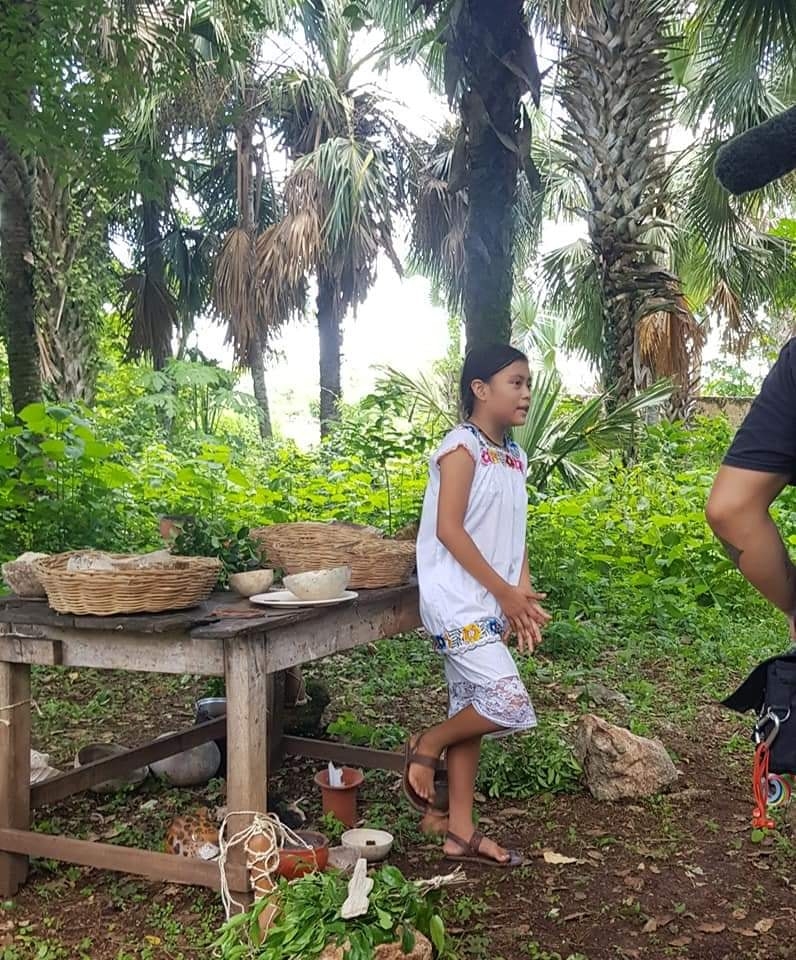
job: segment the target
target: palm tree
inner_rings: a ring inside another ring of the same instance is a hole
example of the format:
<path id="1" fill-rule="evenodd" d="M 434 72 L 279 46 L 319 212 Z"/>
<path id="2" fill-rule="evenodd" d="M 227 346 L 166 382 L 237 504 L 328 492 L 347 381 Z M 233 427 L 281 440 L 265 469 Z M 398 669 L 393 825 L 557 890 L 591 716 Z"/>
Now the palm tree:
<path id="1" fill-rule="evenodd" d="M 41 378 L 35 324 L 35 300 L 33 278 L 32 178 L 28 164 L 7 137 L 0 135 L 0 253 L 2 257 L 4 299 L 6 306 L 5 333 L 10 379 L 12 407 L 17 413 L 26 405 L 41 399 Z"/>
<path id="2" fill-rule="evenodd" d="M 381 43 L 357 58 L 345 0 L 332 0 L 321 7 L 309 3 L 301 8 L 298 20 L 305 42 L 305 54 L 297 51 L 291 66 L 278 70 L 265 87 L 263 109 L 293 163 L 285 185 L 285 215 L 258 249 L 259 273 L 275 291 L 293 288 L 303 276 L 313 275 L 317 286 L 316 308 L 319 338 L 321 435 L 326 436 L 330 423 L 339 418 L 342 321 L 348 310 L 363 301 L 374 280 L 378 254 L 384 252 L 400 273 L 401 267 L 393 245 L 393 215 L 406 206 L 412 187 L 411 165 L 413 146 L 410 137 L 377 90 L 357 82 L 357 72 L 367 64 L 373 64 L 386 53 Z"/>
<path id="3" fill-rule="evenodd" d="M 436 37 L 444 46 L 444 84 L 450 102 L 458 107 L 460 122 L 443 179 L 441 161 L 432 159 L 425 185 L 436 192 L 440 208 L 448 206 L 458 233 L 449 253 L 456 257 L 460 297 L 465 320 L 467 348 L 479 343 L 510 340 L 511 310 L 515 256 L 515 219 L 519 172 L 524 171 L 529 183 L 535 187 L 538 177 L 530 156 L 531 118 L 525 100 L 529 96 L 538 107 L 542 80 L 522 0 L 499 0 L 490 4 L 474 0 L 458 0 L 448 7 L 436 27 Z M 428 264 L 441 249 L 432 236 L 417 236 L 415 253 Z M 420 0 L 414 5 L 431 14 L 439 5 L 437 0 Z"/>
<path id="4" fill-rule="evenodd" d="M 685 27 L 676 17 L 680 5 L 668 1 L 593 0 L 586 15 L 576 25 L 565 17 L 555 24 L 566 38 L 563 77 L 557 89 L 566 117 L 560 145 L 537 151 L 549 200 L 572 215 L 584 213 L 589 241 L 547 255 L 543 261 L 550 308 L 574 313 L 573 338 L 599 365 L 605 382 L 621 398 L 629 398 L 635 389 L 664 375 L 676 381 L 669 413 L 687 418 L 697 384 L 707 320 L 694 317 L 698 311 L 721 312 L 737 330 L 770 290 L 773 274 L 783 266 L 783 245 L 759 233 L 760 198 L 732 203 L 711 174 L 717 144 L 716 129 L 707 131 L 705 142 L 679 156 L 669 147 L 669 133 L 676 106 L 683 111 L 688 101 L 675 83 L 686 79 L 697 87 L 700 110 L 690 112 L 695 124 L 707 116 L 712 98 L 726 96 L 727 85 L 716 82 L 715 66 L 711 72 L 704 35 L 691 28 L 693 51 L 677 36 Z M 560 3 L 543 5 L 542 14 L 561 18 Z M 577 182 L 566 187 L 569 197 L 562 202 L 560 194 L 568 170 Z"/>

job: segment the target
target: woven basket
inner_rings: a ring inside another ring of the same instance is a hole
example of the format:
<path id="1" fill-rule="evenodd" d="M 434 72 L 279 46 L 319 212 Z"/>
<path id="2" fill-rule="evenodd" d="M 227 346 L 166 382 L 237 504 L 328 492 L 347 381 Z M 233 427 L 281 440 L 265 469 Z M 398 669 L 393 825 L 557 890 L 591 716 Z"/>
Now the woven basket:
<path id="1" fill-rule="evenodd" d="M 95 570 L 70 572 L 66 569 L 69 558 L 78 554 L 91 554 L 93 551 L 77 551 L 46 558 L 35 562 L 36 571 L 46 590 L 50 606 L 58 612 L 87 615 L 101 615 L 151 613 L 188 608 L 199 604 L 209 596 L 215 585 L 222 565 L 216 558 L 180 557 L 166 564 L 137 569 L 133 567 L 108 572 Z M 133 559 L 126 555 L 112 554 L 113 559 Z"/>
<path id="2" fill-rule="evenodd" d="M 360 528 L 341 524 L 305 523 L 277 524 L 252 530 L 250 535 L 264 544 L 271 562 L 289 574 L 294 574 L 346 565 L 352 569 L 351 589 L 362 589 L 388 587 L 401 585 L 409 579 L 415 567 L 415 542 L 382 539 L 370 528 Z"/>

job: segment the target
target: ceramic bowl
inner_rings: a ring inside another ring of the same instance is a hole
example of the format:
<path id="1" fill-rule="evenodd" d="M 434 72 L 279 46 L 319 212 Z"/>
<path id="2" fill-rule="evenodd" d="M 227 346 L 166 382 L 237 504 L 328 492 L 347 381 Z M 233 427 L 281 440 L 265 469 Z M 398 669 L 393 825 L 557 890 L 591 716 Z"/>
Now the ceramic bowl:
<path id="1" fill-rule="evenodd" d="M 112 743 L 90 743 L 78 750 L 73 767 L 78 768 L 94 762 L 123 754 L 129 751 L 126 747 Z M 150 769 L 144 766 L 112 779 L 95 785 L 90 788 L 93 792 L 100 794 L 113 793 L 130 786 L 137 787 L 145 780 Z"/>
<path id="2" fill-rule="evenodd" d="M 329 846 L 328 839 L 322 834 L 310 831 L 298 831 L 296 835 L 306 842 L 311 849 L 292 847 L 285 847 L 279 850 L 279 875 L 289 880 L 295 879 L 317 870 L 322 872 L 327 867 L 329 856 Z"/>
<path id="3" fill-rule="evenodd" d="M 344 593 L 351 579 L 351 569 L 347 565 L 338 567 L 285 576 L 283 580 L 284 587 L 300 600 L 307 601 L 319 601 L 336 599 Z"/>
<path id="4" fill-rule="evenodd" d="M 198 786 L 207 783 L 217 772 L 221 763 L 221 754 L 216 742 L 210 741 L 193 748 L 152 763 L 151 768 L 153 774 L 170 785 L 176 787 Z"/>
<path id="5" fill-rule="evenodd" d="M 341 839 L 342 846 L 357 852 L 359 856 L 370 862 L 378 862 L 383 860 L 390 854 L 394 841 L 393 835 L 386 831 L 371 829 L 353 829 L 343 833 Z"/>
<path id="6" fill-rule="evenodd" d="M 48 556 L 48 554 L 31 552 L 23 555 L 15 560 L 6 562 L 0 566 L 0 571 L 4 580 L 16 595 L 25 598 L 46 598 L 46 591 L 39 578 L 34 565 L 35 560 Z"/>
<path id="7" fill-rule="evenodd" d="M 230 588 L 240 595 L 247 598 L 257 594 L 266 592 L 274 582 L 274 571 L 270 569 L 259 569 L 230 575 L 229 582 Z"/>

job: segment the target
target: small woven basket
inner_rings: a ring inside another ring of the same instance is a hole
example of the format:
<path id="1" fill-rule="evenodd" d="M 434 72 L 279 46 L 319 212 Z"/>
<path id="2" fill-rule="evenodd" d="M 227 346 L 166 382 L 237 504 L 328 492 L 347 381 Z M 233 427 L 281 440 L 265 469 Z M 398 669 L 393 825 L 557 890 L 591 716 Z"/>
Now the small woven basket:
<path id="1" fill-rule="evenodd" d="M 355 589 L 368 589 L 389 587 L 401 585 L 409 579 L 415 567 L 415 542 L 383 539 L 370 528 L 362 528 L 341 524 L 304 522 L 300 523 L 277 524 L 252 530 L 250 535 L 264 544 L 271 563 L 282 568 L 288 575 L 346 565 L 352 569 L 350 588 Z"/>
<path id="2" fill-rule="evenodd" d="M 218 559 L 199 557 L 176 557 L 167 563 L 139 568 L 132 566 L 112 571 L 97 570 L 67 571 L 69 558 L 78 555 L 91 555 L 93 551 L 75 551 L 35 561 L 36 571 L 45 588 L 50 606 L 58 612 L 85 615 L 105 615 L 161 612 L 188 608 L 199 604 L 209 596 L 215 585 L 222 565 Z M 131 556 L 112 554 L 114 560 L 133 560 Z"/>

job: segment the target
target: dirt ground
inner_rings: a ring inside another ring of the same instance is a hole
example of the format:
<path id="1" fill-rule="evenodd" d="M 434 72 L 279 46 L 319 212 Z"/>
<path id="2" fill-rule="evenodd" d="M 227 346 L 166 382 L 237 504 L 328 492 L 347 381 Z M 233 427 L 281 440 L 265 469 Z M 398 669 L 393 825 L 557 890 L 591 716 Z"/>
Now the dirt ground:
<path id="1" fill-rule="evenodd" d="M 786 810 L 781 831 L 757 844 L 751 841 L 748 749 L 743 743 L 746 726 L 707 704 L 688 726 L 669 725 L 665 739 L 682 775 L 673 793 L 637 803 L 601 804 L 586 794 L 538 797 L 528 802 L 484 802 L 481 806 L 481 829 L 527 854 L 526 866 L 513 872 L 467 867 L 468 884 L 448 894 L 446 916 L 462 957 L 477 960 L 662 960 L 667 957 L 700 960 L 765 960 L 796 957 L 793 935 L 796 907 L 796 862 Z M 0 960 L 196 960 L 210 956 L 208 947 L 223 917 L 218 898 L 212 893 L 36 860 L 28 883 L 14 900 L 0 905 Z M 133 745 L 190 720 L 190 703 L 201 688 L 199 681 L 153 683 L 152 678 L 105 675 L 101 685 L 87 671 L 68 676 L 58 671 L 41 671 L 37 681 L 37 699 L 56 704 L 36 720 L 36 740 L 63 765 L 89 733 Z M 159 848 L 167 824 L 175 813 L 223 801 L 223 782 L 215 781 L 202 791 L 169 791 L 150 780 L 140 791 L 127 797 L 81 797 L 37 813 L 37 829 Z M 434 844 L 419 838 L 394 776 L 369 773 L 362 814 L 391 823 L 399 841 L 393 862 L 411 877 L 426 877 L 450 870 Z M 310 822 L 321 815 L 310 778 L 314 765 L 295 760 L 276 775 L 276 787 L 288 800 L 303 796 Z"/>

